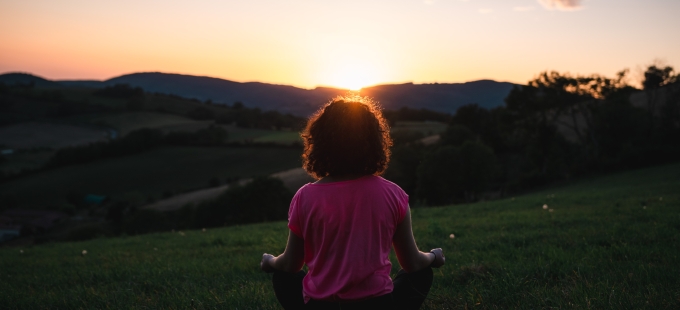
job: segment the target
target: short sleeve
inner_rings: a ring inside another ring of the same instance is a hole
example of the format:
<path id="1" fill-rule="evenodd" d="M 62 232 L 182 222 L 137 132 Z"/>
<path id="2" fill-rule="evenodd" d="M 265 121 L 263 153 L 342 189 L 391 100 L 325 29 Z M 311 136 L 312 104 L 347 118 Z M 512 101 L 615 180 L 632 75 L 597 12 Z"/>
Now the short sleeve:
<path id="1" fill-rule="evenodd" d="M 399 204 L 398 207 L 398 219 L 397 223 L 401 223 L 404 219 L 408 211 L 409 205 L 409 197 L 400 187 L 397 193 L 397 200 Z"/>
<path id="2" fill-rule="evenodd" d="M 300 189 L 294 196 L 291 202 L 288 213 L 288 227 L 297 237 L 303 238 L 301 227 L 300 217 L 300 195 Z"/>

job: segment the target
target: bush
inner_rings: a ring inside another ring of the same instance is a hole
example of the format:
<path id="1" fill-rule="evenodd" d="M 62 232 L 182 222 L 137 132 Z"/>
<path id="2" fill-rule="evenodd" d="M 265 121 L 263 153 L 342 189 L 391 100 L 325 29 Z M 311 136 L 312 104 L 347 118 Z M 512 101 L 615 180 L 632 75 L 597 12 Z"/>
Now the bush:
<path id="1" fill-rule="evenodd" d="M 472 141 L 476 140 L 475 134 L 467 127 L 462 125 L 457 125 L 453 124 L 455 125 L 448 126 L 445 132 L 441 136 L 441 143 L 446 145 L 457 146 L 461 146 L 464 142 L 468 141 Z"/>
<path id="2" fill-rule="evenodd" d="M 292 195 L 281 180 L 268 177 L 260 177 L 243 186 L 235 185 L 227 190 L 214 201 L 206 202 L 201 204 L 196 208 L 194 225 L 196 228 L 220 226 L 232 224 L 238 224 L 273 221 L 286 219 L 288 208 Z"/>
<path id="3" fill-rule="evenodd" d="M 497 160 L 492 149 L 478 142 L 467 141 L 461 147 L 443 146 L 426 155 L 417 172 L 418 186 L 416 191 L 417 197 L 429 205 L 440 205 L 452 203 L 456 201 L 473 201 L 479 198 L 480 194 L 487 188 L 489 181 L 497 175 Z"/>

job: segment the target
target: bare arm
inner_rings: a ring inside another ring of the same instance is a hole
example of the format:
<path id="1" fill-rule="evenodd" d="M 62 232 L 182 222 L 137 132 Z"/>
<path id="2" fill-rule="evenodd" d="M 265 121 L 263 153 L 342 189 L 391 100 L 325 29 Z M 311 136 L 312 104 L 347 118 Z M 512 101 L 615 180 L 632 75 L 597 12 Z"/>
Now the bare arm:
<path id="1" fill-rule="evenodd" d="M 439 257 L 432 253 L 425 253 L 420 251 L 417 246 L 413 235 L 410 208 L 409 208 L 402 222 L 398 224 L 393 239 L 393 245 L 399 262 L 402 268 L 407 272 L 413 272 L 421 270 L 433 264 L 436 268 L 444 264 L 444 256 L 440 249 L 436 249 L 432 251 L 439 251 Z M 434 264 L 432 263 L 436 260 L 438 261 Z"/>
<path id="2" fill-rule="evenodd" d="M 261 269 L 266 272 L 272 272 L 276 270 L 293 273 L 299 271 L 304 264 L 304 240 L 293 233 L 289 231 L 288 241 L 284 253 L 276 257 L 270 254 L 264 253 L 261 263 Z"/>

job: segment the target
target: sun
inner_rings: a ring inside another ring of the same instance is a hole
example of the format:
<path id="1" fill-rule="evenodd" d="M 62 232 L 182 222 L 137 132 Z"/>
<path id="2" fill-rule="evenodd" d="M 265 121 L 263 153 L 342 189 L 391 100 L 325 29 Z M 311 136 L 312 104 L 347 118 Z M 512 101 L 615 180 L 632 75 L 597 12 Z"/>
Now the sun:
<path id="1" fill-rule="evenodd" d="M 366 86 L 374 85 L 377 81 L 377 75 L 374 68 L 366 65 L 361 65 L 357 63 L 346 63 L 335 68 L 329 78 L 329 84 L 336 87 L 357 91 Z"/>

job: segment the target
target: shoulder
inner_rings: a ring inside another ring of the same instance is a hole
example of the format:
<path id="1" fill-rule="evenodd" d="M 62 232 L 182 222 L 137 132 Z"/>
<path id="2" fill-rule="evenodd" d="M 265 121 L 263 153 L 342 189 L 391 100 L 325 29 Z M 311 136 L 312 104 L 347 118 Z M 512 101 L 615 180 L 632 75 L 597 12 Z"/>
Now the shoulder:
<path id="1" fill-rule="evenodd" d="M 388 193 L 390 195 L 394 195 L 399 197 L 408 196 L 402 188 L 398 185 L 388 180 L 387 180 L 380 176 L 371 176 L 367 178 L 367 182 L 370 182 L 373 189 L 378 189 L 383 192 Z"/>
<path id="2" fill-rule="evenodd" d="M 403 191 L 400 186 L 380 176 L 371 176 L 372 181 L 375 182 L 381 186 L 387 188 L 394 190 Z"/>
<path id="3" fill-rule="evenodd" d="M 298 199 L 302 196 L 304 196 L 304 194 L 310 190 L 310 184 L 312 184 L 313 183 L 308 183 L 304 185 L 297 190 L 293 197 L 293 200 L 297 200 Z"/>

